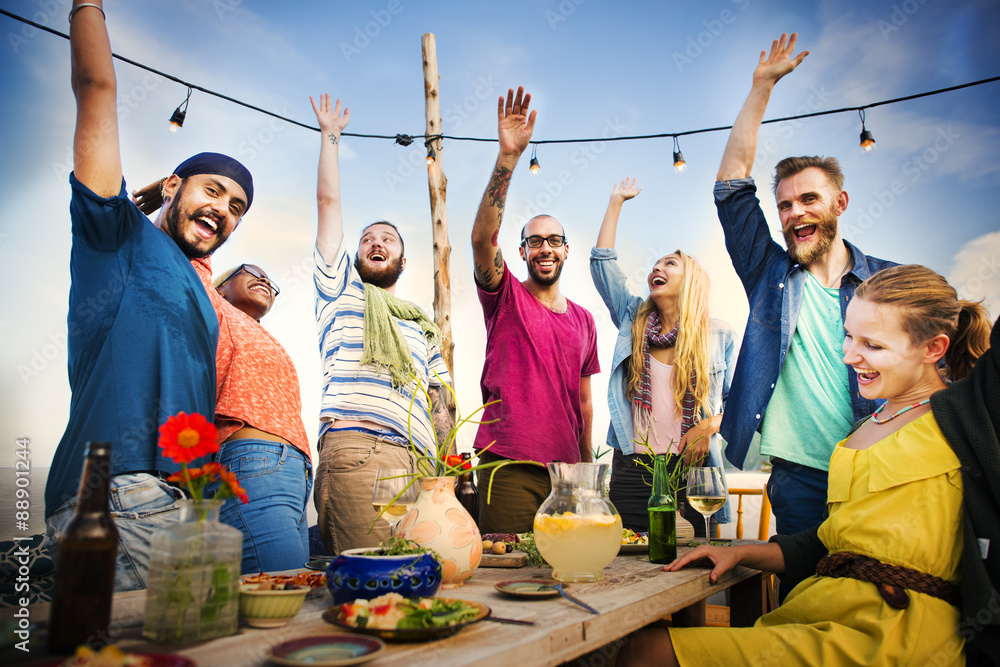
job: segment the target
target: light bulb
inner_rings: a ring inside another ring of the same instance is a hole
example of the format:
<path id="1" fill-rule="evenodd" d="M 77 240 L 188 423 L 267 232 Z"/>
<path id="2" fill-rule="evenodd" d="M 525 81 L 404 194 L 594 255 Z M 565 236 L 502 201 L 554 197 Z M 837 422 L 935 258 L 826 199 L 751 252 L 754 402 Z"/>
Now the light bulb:
<path id="1" fill-rule="evenodd" d="M 876 142 L 871 132 L 865 129 L 860 135 L 860 146 L 864 154 L 868 155 L 874 153 L 877 148 Z"/>
<path id="2" fill-rule="evenodd" d="M 673 151 L 673 162 L 676 173 L 682 173 L 686 171 L 686 163 L 684 159 L 683 155 L 681 151 Z"/>
<path id="3" fill-rule="evenodd" d="M 529 169 L 532 174 L 537 174 L 540 170 L 540 163 L 536 157 L 531 157 Z"/>

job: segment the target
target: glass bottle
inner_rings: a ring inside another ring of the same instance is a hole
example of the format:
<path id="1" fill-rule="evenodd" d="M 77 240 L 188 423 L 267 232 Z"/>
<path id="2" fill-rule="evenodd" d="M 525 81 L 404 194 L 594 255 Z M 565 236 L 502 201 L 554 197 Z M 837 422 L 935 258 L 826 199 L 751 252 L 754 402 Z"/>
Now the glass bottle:
<path id="1" fill-rule="evenodd" d="M 472 517 L 478 528 L 479 504 L 479 491 L 473 479 L 473 475 L 471 471 L 464 471 L 460 474 L 455 493 L 459 501 Z M 464 453 L 461 455 L 464 466 L 467 462 L 471 463 L 471 453 Z"/>
<path id="2" fill-rule="evenodd" d="M 73 653 L 78 645 L 107 640 L 115 578 L 118 533 L 109 511 L 109 492 L 111 444 L 106 442 L 88 442 L 74 516 L 58 541 L 57 564 L 50 617 L 49 651 L 53 653 Z"/>
<path id="3" fill-rule="evenodd" d="M 653 470 L 652 491 L 647 506 L 649 514 L 649 558 L 652 563 L 666 564 L 671 562 L 677 558 L 676 533 L 676 501 L 670 490 L 668 481 L 669 471 L 666 454 L 655 454 L 653 458 Z"/>

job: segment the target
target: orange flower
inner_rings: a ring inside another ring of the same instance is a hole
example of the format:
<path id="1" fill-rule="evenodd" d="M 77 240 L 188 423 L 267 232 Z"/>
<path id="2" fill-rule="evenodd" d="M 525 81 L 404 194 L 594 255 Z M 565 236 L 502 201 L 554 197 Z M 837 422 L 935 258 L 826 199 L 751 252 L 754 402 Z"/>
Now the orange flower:
<path id="1" fill-rule="evenodd" d="M 214 464 L 219 466 L 218 475 L 220 481 L 226 485 L 232 495 L 240 500 L 244 504 L 248 503 L 249 499 L 248 495 L 245 489 L 240 486 L 235 473 L 227 470 L 219 464 Z"/>
<path id="2" fill-rule="evenodd" d="M 180 412 L 175 416 L 171 416 L 159 429 L 160 437 L 157 445 L 163 450 L 163 455 L 178 463 L 188 463 L 198 458 L 218 451 L 218 435 L 214 424 L 207 421 L 205 417 L 196 413 L 188 414 Z"/>

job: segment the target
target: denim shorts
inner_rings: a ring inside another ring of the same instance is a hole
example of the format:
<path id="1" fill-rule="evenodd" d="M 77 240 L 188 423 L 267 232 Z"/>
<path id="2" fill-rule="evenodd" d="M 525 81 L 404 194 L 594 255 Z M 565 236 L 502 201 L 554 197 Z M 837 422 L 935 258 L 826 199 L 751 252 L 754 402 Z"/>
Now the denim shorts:
<path id="1" fill-rule="evenodd" d="M 184 498 L 183 492 L 151 474 L 145 473 L 131 473 L 112 476 L 110 480 L 110 504 L 111 515 L 119 534 L 119 541 L 115 577 L 115 590 L 119 592 L 146 588 L 150 554 L 149 547 L 151 536 L 156 530 L 179 519 L 179 500 Z M 57 548 L 57 540 L 73 518 L 76 502 L 75 498 L 60 506 L 46 519 L 47 531 L 45 543 L 54 554 Z"/>
<path id="2" fill-rule="evenodd" d="M 240 439 L 224 442 L 214 458 L 236 474 L 239 483 L 247 492 L 250 500 L 246 505 L 235 498 L 228 499 L 221 509 L 220 517 L 223 522 L 240 530 L 243 534 L 242 573 L 247 574 L 302 568 L 309 559 L 308 528 L 306 505 L 312 486 L 312 465 L 306 456 L 295 447 L 278 442 L 256 439 Z M 212 488 L 207 494 L 211 497 L 217 489 Z"/>

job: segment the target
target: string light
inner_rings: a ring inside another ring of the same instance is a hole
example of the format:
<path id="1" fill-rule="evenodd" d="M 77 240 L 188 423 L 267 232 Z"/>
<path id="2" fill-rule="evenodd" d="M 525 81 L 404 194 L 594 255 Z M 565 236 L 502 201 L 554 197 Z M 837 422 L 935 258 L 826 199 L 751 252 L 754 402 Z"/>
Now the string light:
<path id="1" fill-rule="evenodd" d="M 169 121 L 168 130 L 172 133 L 176 133 L 178 129 L 182 127 L 185 119 L 188 106 L 193 90 L 191 87 L 188 87 L 186 99 L 175 109 Z"/>
<path id="2" fill-rule="evenodd" d="M 540 170 L 540 164 L 537 158 L 536 154 L 537 148 L 537 144 L 532 143 L 532 154 L 529 169 L 532 174 L 537 174 Z"/>
<path id="3" fill-rule="evenodd" d="M 684 173 L 686 170 L 686 162 L 681 151 L 680 151 L 678 138 L 676 135 L 672 137 L 674 141 L 673 160 L 673 165 L 676 173 Z"/>
<path id="4" fill-rule="evenodd" d="M 875 151 L 874 137 L 864 126 L 864 109 L 918 99 L 999 81 L 1000 75 L 989 78 L 911 95 L 869 103 L 863 107 L 846 107 L 760 121 L 762 125 L 810 118 L 854 111 L 861 112 L 863 127 L 861 137 L 862 148 L 867 154 Z M 187 104 L 193 89 L 297 126 L 315 131 L 319 128 L 183 80 L 175 76 L 113 52 L 113 58 L 188 87 L 188 97 L 175 111 L 171 118 L 170 129 L 174 131 L 183 124 L 186 114 Z M 718 126 L 680 132 L 581 139 L 567 139 L 537 140 L 533 145 L 548 143 L 583 143 L 653 139 L 673 137 L 675 144 L 674 164 L 679 173 L 687 166 L 677 144 L 677 137 L 682 136 L 730 130 L 733 126 Z M 69 35 L 0 8 L 0 14 L 53 35 L 69 40 Z M 408 135 L 380 135 L 343 132 L 341 136 L 395 140 L 400 145 L 408 145 L 413 139 Z M 497 138 L 465 137 L 442 135 L 414 135 L 420 138 L 446 139 L 490 143 L 495 143 Z M 428 149 L 428 161 L 433 162 L 435 158 L 433 150 Z M 537 158 L 533 158 L 532 167 L 538 167 Z"/>
<path id="5" fill-rule="evenodd" d="M 862 152 L 866 155 L 872 154 L 876 151 L 877 147 L 873 134 L 865 128 L 865 113 L 864 109 L 859 109 L 859 113 L 862 123 L 862 131 L 860 135 L 860 145 Z"/>

